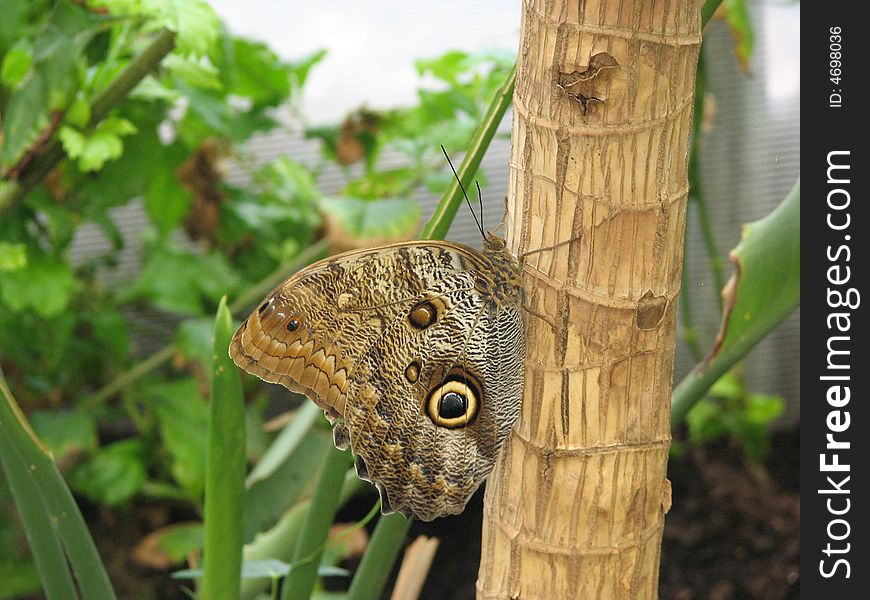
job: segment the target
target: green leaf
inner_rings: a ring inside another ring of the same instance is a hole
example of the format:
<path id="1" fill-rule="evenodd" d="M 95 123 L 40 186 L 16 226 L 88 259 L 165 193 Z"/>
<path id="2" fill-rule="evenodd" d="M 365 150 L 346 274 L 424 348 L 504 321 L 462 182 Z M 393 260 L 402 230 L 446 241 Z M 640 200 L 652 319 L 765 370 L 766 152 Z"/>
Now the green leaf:
<path id="1" fill-rule="evenodd" d="M 324 452 L 332 442 L 323 431 L 310 430 L 293 450 L 266 476 L 250 482 L 244 509 L 244 540 L 249 543 L 256 534 L 274 525 L 282 514 L 295 503 L 299 501 L 305 491 L 310 488 L 313 478 L 316 474 Z"/>
<path id="2" fill-rule="evenodd" d="M 328 447 L 323 457 L 317 483 L 294 551 L 293 560 L 294 567 L 288 575 L 283 586 L 282 600 L 303 600 L 308 598 L 312 590 L 327 537 L 329 527 L 334 518 L 338 503 L 345 473 L 353 458 L 350 452 L 343 452 L 333 447 Z"/>
<path id="3" fill-rule="evenodd" d="M 254 180 L 261 188 L 269 200 L 279 201 L 284 204 L 291 206 L 313 201 L 321 196 L 312 173 L 308 168 L 286 157 L 280 157 L 263 166 L 255 173 Z"/>
<path id="4" fill-rule="evenodd" d="M 91 110 L 90 105 L 84 97 L 78 96 L 65 113 L 65 121 L 71 125 L 80 129 L 86 128 L 91 118 Z"/>
<path id="5" fill-rule="evenodd" d="M 12 166 L 36 140 L 42 130 L 49 125 L 49 121 L 47 95 L 44 82 L 42 77 L 33 77 L 26 82 L 21 89 L 12 95 L 7 104 L 3 120 L 3 143 L 0 147 L 0 167 L 6 168 Z"/>
<path id="6" fill-rule="evenodd" d="M 50 455 L 32 431 L 0 372 L 0 465 L 8 482 L 26 530 L 31 548 L 47 598 L 75 598 L 80 597 L 113 600 L 115 596 L 104 568 L 77 505 Z"/>
<path id="7" fill-rule="evenodd" d="M 227 353 L 234 331 L 232 318 L 224 297 L 219 305 L 215 321 L 212 365 L 205 495 L 204 546 L 203 576 L 201 594 L 203 598 L 237 598 L 240 590 L 242 555 L 243 510 L 245 495 L 246 448 L 245 437 L 245 406 L 239 371 Z"/>
<path id="8" fill-rule="evenodd" d="M 174 340 L 175 346 L 187 360 L 197 360 L 204 368 L 211 364 L 212 356 L 213 320 L 206 317 L 201 318 L 187 319 L 177 329 Z"/>
<path id="9" fill-rule="evenodd" d="M 397 513 L 382 515 L 379 520 L 363 558 L 355 574 L 347 595 L 347 600 L 377 600 L 380 596 L 412 521 Z"/>
<path id="10" fill-rule="evenodd" d="M 296 89 L 302 88 L 305 84 L 311 69 L 327 56 L 327 49 L 320 49 L 312 52 L 308 55 L 289 63 L 291 78 Z"/>
<path id="11" fill-rule="evenodd" d="M 216 252 L 205 255 L 198 255 L 183 251 L 162 238 L 152 242 L 149 254 L 139 276 L 132 286 L 119 292 L 118 297 L 123 302 L 141 298 L 148 300 L 160 309 L 184 315 L 194 316 L 203 315 L 206 301 L 216 304 L 222 295 L 234 291 L 239 283 L 239 276 L 229 267 L 224 256 Z"/>
<path id="12" fill-rule="evenodd" d="M 276 106 L 288 97 L 291 89 L 290 72 L 289 66 L 281 61 L 271 49 L 264 44 L 235 37 L 232 41 L 230 68 L 224 69 L 221 74 L 225 79 L 229 94 L 250 98 L 255 104 L 263 106 Z"/>
<path id="13" fill-rule="evenodd" d="M 219 77 L 219 70 L 205 57 L 195 59 L 191 57 L 183 57 L 176 54 L 171 54 L 164 59 L 162 64 L 172 74 L 185 83 L 195 88 L 219 90 L 223 87 Z"/>
<path id="14" fill-rule="evenodd" d="M 165 527 L 159 538 L 158 547 L 176 564 L 183 562 L 194 552 L 200 551 L 203 546 L 203 527 L 201 523 L 181 523 Z"/>
<path id="15" fill-rule="evenodd" d="M 90 0 L 88 4 L 107 8 L 111 14 L 122 16 L 141 16 L 149 18 L 149 29 L 155 30 L 165 27 L 176 33 L 176 50 L 179 54 L 200 56 L 210 53 L 216 44 L 220 30 L 220 21 L 211 6 L 203 0 Z"/>
<path id="16" fill-rule="evenodd" d="M 694 402 L 701 398 L 711 386 L 800 304 L 800 182 L 798 181 L 782 203 L 765 218 L 744 226 L 742 240 L 729 256 L 736 269 L 723 291 L 724 312 L 721 326 L 712 350 L 705 360 L 689 373 L 674 389 L 672 400 L 672 425 L 678 425 Z"/>
<path id="17" fill-rule="evenodd" d="M 414 63 L 418 74 L 422 76 L 428 73 L 439 79 L 455 85 L 458 83 L 458 76 L 465 71 L 468 63 L 469 55 L 465 52 L 453 50 L 433 59 L 419 59 Z"/>
<path id="18" fill-rule="evenodd" d="M 3 58 L 2 65 L 0 65 L 0 83 L 10 88 L 15 88 L 19 85 L 30 70 L 33 64 L 31 53 L 26 49 L 22 47 L 18 47 L 10 50 Z"/>
<path id="19" fill-rule="evenodd" d="M 349 197 L 333 197 L 321 199 L 322 208 L 336 221 L 340 235 L 361 239 L 381 239 L 394 240 L 406 237 L 417 228 L 420 216 L 420 207 L 412 200 L 404 198 L 391 198 L 379 200 L 367 200 Z"/>
<path id="20" fill-rule="evenodd" d="M 724 0 L 722 4 L 726 21 L 735 40 L 735 52 L 743 70 L 748 70 L 750 61 L 754 48 L 755 38 L 746 0 Z"/>
<path id="21" fill-rule="evenodd" d="M 77 491 L 93 501 L 113 506 L 121 504 L 129 500 L 140 491 L 147 479 L 146 462 L 146 449 L 144 443 L 136 438 L 114 443 L 103 447 L 90 459 L 72 470 L 69 477 L 70 485 Z"/>
<path id="22" fill-rule="evenodd" d="M 43 590 L 40 585 L 39 573 L 34 559 L 29 560 L 7 561 L 0 563 L 0 598 L 36 597 Z"/>
<path id="23" fill-rule="evenodd" d="M 51 196 L 45 186 L 40 186 L 31 191 L 24 199 L 24 204 L 38 214 L 44 228 L 47 232 L 53 251 L 59 253 L 66 249 L 73 240 L 77 227 L 81 220 L 74 207 L 70 206 L 65 202 L 59 202 Z"/>
<path id="24" fill-rule="evenodd" d="M 91 414 L 76 410 L 55 410 L 53 411 L 38 411 L 31 414 L 30 421 L 34 430 L 53 453 L 55 460 L 62 460 L 68 456 L 73 456 L 83 453 L 96 452 L 98 445 L 96 418 Z"/>
<path id="25" fill-rule="evenodd" d="M 27 258 L 26 245 L 21 243 L 11 243 L 0 241 L 0 271 L 15 271 L 27 267 Z"/>
<path id="26" fill-rule="evenodd" d="M 83 52 L 97 31 L 102 16 L 92 15 L 72 2 L 58 2 L 53 6 L 32 43 L 31 67 L 32 75 L 24 78 L 6 106 L 3 117 L 3 143 L 0 147 L 0 167 L 6 168 L 15 164 L 30 150 L 33 144 L 49 125 L 52 112 L 65 110 L 73 100 L 79 87 Z M 13 59 L 10 76 L 15 76 L 14 71 L 20 71 L 22 58 Z"/>
<path id="27" fill-rule="evenodd" d="M 30 308 L 43 317 L 50 317 L 65 310 L 74 294 L 80 286 L 67 263 L 53 257 L 39 253 L 30 257 L 27 266 L 13 271 L 0 270 L 0 297 L 12 311 L 17 312 Z"/>
<path id="28" fill-rule="evenodd" d="M 148 187 L 145 197 L 145 208 L 149 217 L 161 233 L 166 233 L 179 226 L 189 210 L 192 200 L 190 193 L 181 184 L 173 172 L 166 170 L 157 174 Z"/>
<path id="29" fill-rule="evenodd" d="M 170 470 L 175 481 L 179 483 L 191 499 L 200 499 L 204 486 L 205 476 L 208 417 L 208 406 L 204 401 L 197 382 L 192 378 L 150 385 L 143 391 L 149 397 L 158 421 L 161 438 L 170 458 Z"/>
<path id="30" fill-rule="evenodd" d="M 79 168 L 85 172 L 100 170 L 107 161 L 119 158 L 123 151 L 123 143 L 120 136 L 136 133 L 137 129 L 130 121 L 122 118 L 110 117 L 101 122 L 92 132 L 84 134 L 68 126 L 61 127 L 58 134 L 63 146 L 70 158 L 77 159 Z"/>
<path id="31" fill-rule="evenodd" d="M 177 51 L 182 54 L 191 53 L 198 56 L 208 54 L 217 41 L 220 29 L 220 22 L 212 7 L 203 0 L 150 0 L 166 11 L 164 14 L 170 27 L 177 35 L 176 43 Z"/>

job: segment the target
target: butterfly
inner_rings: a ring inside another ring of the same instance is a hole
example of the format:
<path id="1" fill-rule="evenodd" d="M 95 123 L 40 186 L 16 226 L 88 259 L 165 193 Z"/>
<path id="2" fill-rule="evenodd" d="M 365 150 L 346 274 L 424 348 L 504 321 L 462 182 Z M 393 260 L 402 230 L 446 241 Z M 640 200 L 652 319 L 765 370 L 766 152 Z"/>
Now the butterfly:
<path id="1" fill-rule="evenodd" d="M 482 250 L 454 242 L 424 240 L 395 243 L 369 249 L 351 251 L 322 260 L 298 272 L 274 289 L 241 325 L 231 341 L 230 355 L 238 366 L 257 377 L 306 395 L 322 409 L 333 426 L 333 440 L 338 449 L 352 449 L 358 476 L 373 483 L 379 492 L 382 513 L 396 512 L 426 520 L 461 512 L 474 492 L 491 471 L 502 444 L 518 418 L 522 398 L 525 351 L 522 268 L 497 235 L 482 232 L 484 238 Z"/>

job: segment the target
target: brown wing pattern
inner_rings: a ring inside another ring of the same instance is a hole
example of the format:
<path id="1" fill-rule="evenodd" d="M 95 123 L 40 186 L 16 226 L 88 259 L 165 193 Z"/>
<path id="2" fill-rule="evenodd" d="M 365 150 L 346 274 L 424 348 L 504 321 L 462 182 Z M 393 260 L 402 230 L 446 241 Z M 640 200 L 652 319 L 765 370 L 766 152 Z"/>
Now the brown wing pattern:
<path id="1" fill-rule="evenodd" d="M 426 520 L 459 512 L 490 470 L 502 442 L 517 418 L 521 396 L 524 343 L 517 270 L 503 248 L 483 253 L 461 245 L 444 242 L 414 242 L 343 254 L 310 266 L 275 289 L 238 329 L 229 352 L 239 366 L 263 379 L 310 396 L 336 425 L 336 445 L 348 442 L 357 458 L 358 473 L 379 487 L 384 511 L 397 510 Z"/>

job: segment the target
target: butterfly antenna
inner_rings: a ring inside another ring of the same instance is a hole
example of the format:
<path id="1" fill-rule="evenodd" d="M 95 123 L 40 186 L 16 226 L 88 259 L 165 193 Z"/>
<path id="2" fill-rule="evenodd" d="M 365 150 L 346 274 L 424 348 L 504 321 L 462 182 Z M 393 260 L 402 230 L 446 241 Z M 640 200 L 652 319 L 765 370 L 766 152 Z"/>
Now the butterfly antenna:
<path id="1" fill-rule="evenodd" d="M 479 230 L 484 238 L 485 240 L 486 236 L 484 230 L 473 209 L 465 189 L 443 145 L 440 145 L 441 148 L 453 173 L 455 178 L 459 185 L 471 213 Z"/>
<path id="2" fill-rule="evenodd" d="M 484 211 L 484 206 L 482 196 L 481 188 L 478 181 L 475 181 L 476 187 L 477 187 L 479 203 L 481 215 L 480 216 L 480 221 L 482 226 L 485 226 Z"/>

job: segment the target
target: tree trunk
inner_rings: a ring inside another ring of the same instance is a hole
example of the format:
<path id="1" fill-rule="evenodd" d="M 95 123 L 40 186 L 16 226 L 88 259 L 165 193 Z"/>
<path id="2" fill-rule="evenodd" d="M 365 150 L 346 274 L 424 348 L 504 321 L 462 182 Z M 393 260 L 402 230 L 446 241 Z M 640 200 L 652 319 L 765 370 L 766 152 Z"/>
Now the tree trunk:
<path id="1" fill-rule="evenodd" d="M 522 414 L 487 484 L 478 598 L 557 600 L 565 598 L 642 600 L 657 598 L 660 544 L 671 493 L 666 471 L 670 434 L 669 416 L 675 344 L 676 303 L 680 282 L 688 185 L 687 172 L 696 64 L 701 40 L 700 0 L 673 1 L 627 0 L 616 1 L 524 0 L 514 110 L 506 234 L 509 246 L 519 257 L 530 250 L 551 247 L 525 256 L 528 351 Z"/>

